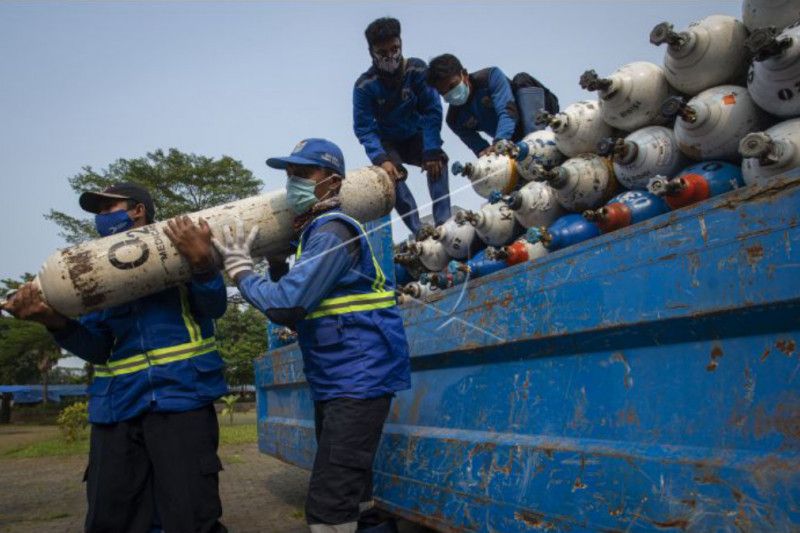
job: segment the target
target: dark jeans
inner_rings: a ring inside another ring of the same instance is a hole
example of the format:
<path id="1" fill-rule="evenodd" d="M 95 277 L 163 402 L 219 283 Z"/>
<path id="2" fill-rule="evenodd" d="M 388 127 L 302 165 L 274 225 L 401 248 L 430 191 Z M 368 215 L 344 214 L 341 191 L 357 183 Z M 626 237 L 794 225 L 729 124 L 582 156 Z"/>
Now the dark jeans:
<path id="1" fill-rule="evenodd" d="M 335 398 L 331 400 L 315 402 L 315 428 L 318 447 L 311 476 L 306 504 L 306 516 L 308 524 L 326 524 L 335 525 L 358 521 L 360 527 L 369 527 L 381 521 L 374 511 L 363 511 L 372 502 L 372 466 L 391 401 L 391 395 L 368 399 Z"/>
<path id="2" fill-rule="evenodd" d="M 168 533 L 223 532 L 228 531 L 219 521 L 222 511 L 218 490 L 218 474 L 222 466 L 217 454 L 219 431 L 213 404 L 196 410 L 171 413 L 146 413 L 133 419 L 113 424 L 93 424 L 91 430 L 89 464 L 86 473 L 88 508 L 85 525 L 86 532 L 130 533 L 149 532 L 154 524 L 160 523 Z"/>
<path id="3" fill-rule="evenodd" d="M 389 158 L 399 168 L 403 163 L 420 167 L 423 163 L 423 148 L 422 133 L 401 141 L 391 140 L 381 140 L 382 144 Z M 427 178 L 428 187 L 432 201 L 432 206 L 434 221 L 437 226 L 443 224 L 451 215 L 449 191 L 449 180 L 446 157 L 441 177 L 435 180 Z M 422 225 L 417 210 L 417 204 L 408 186 L 404 180 L 396 183 L 396 197 L 395 208 L 411 232 L 416 235 Z"/>

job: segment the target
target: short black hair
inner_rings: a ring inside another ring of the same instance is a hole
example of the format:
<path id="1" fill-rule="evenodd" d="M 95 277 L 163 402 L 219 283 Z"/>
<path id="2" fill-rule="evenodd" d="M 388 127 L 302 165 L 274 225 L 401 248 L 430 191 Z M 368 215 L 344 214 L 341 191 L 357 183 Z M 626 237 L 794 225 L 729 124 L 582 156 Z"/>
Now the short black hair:
<path id="1" fill-rule="evenodd" d="M 440 82 L 454 76 L 460 74 L 465 70 L 458 58 L 451 54 L 447 53 L 433 58 L 428 65 L 427 78 L 427 83 L 433 87 Z"/>
<path id="2" fill-rule="evenodd" d="M 369 46 L 371 47 L 378 43 L 391 39 L 400 37 L 401 33 L 401 27 L 400 23 L 397 19 L 389 17 L 383 17 L 375 20 L 366 27 L 365 36 Z"/>

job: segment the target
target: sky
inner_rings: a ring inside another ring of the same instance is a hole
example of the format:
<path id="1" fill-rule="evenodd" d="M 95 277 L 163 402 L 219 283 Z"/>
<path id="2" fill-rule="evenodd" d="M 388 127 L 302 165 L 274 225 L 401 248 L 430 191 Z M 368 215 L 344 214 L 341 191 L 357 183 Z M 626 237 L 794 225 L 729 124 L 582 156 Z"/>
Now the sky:
<path id="1" fill-rule="evenodd" d="M 100 170 L 119 158 L 134 158 L 163 147 L 214 157 L 232 156 L 262 180 L 264 192 L 284 187 L 285 173 L 265 167 L 266 157 L 287 155 L 300 138 L 325 136 L 341 146 L 349 169 L 370 164 L 352 131 L 352 90 L 355 79 L 371 65 L 363 32 L 368 23 L 381 16 L 394 16 L 402 22 L 404 55 L 426 60 L 447 51 L 458 56 L 469 71 L 497 65 L 510 77 L 523 70 L 531 73 L 558 95 L 562 107 L 593 95 L 578 87 L 579 74 L 590 67 L 605 75 L 627 62 L 643 60 L 662 64 L 664 50 L 649 44 L 648 35 L 654 25 L 667 19 L 679 29 L 711 13 L 741 17 L 741 1 L 564 0 L 556 1 L 500 2 L 216 2 L 0 3 L 0 279 L 37 271 L 45 259 L 65 242 L 58 236 L 58 227 L 41 216 L 53 207 L 76 216 L 82 214 L 67 180 L 87 165 Z M 451 176 L 452 203 L 476 210 L 482 202 L 463 177 Z M 450 161 L 471 161 L 472 155 L 444 124 L 442 134 Z M 430 201 L 424 175 L 413 167 L 408 182 L 421 207 Z M 393 226 L 397 240 L 408 234 L 396 215 Z"/>

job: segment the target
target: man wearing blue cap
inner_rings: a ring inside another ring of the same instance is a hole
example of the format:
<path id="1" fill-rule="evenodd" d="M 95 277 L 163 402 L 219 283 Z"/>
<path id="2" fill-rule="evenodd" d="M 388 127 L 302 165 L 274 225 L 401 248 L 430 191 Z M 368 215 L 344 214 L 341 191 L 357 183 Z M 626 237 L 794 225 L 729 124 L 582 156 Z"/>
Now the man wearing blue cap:
<path id="1" fill-rule="evenodd" d="M 287 202 L 296 215 L 295 228 L 299 236 L 294 267 L 289 272 L 284 261 L 270 260 L 269 279 L 255 274 L 249 248 L 258 232 L 256 226 L 246 238 L 240 220 L 235 228 L 225 227 L 225 243 L 213 240 L 224 261 L 225 270 L 248 302 L 266 314 L 270 321 L 296 329 L 304 363 L 304 372 L 314 401 L 317 448 L 306 504 L 306 517 L 312 533 L 393 532 L 393 523 L 381 523 L 372 509 L 372 465 L 393 393 L 410 388 L 410 365 L 408 346 L 392 283 L 385 278 L 361 224 L 341 211 L 338 195 L 346 172 L 342 152 L 334 143 L 323 139 L 307 139 L 300 142 L 289 157 L 267 159 L 269 167 L 287 170 Z"/>
<path id="2" fill-rule="evenodd" d="M 433 215 L 436 226 L 443 224 L 451 215 L 447 166 L 447 157 L 441 146 L 442 107 L 437 92 L 426 84 L 427 65 L 419 58 L 403 58 L 399 20 L 387 17 L 375 20 L 364 30 L 373 65 L 357 79 L 353 93 L 353 117 L 354 131 L 372 163 L 383 168 L 396 182 L 396 208 L 408 228 L 416 235 L 422 227 L 415 200 L 405 181 L 407 174 L 402 163 L 420 167 L 426 172 L 430 194 L 433 201 Z"/>

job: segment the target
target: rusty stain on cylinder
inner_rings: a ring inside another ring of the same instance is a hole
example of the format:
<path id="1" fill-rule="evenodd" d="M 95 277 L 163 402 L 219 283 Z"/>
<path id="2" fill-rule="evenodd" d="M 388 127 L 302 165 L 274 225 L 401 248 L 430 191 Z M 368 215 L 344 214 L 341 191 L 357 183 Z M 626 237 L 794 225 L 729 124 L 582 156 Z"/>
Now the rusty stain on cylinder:
<path id="1" fill-rule="evenodd" d="M 92 255 L 89 250 L 77 248 L 69 248 L 62 252 L 68 275 L 71 281 L 73 286 L 78 293 L 84 306 L 90 308 L 99 305 L 104 302 L 106 297 L 103 293 L 98 292 L 99 284 L 95 278 L 89 275 L 93 273 L 92 259 Z"/>

